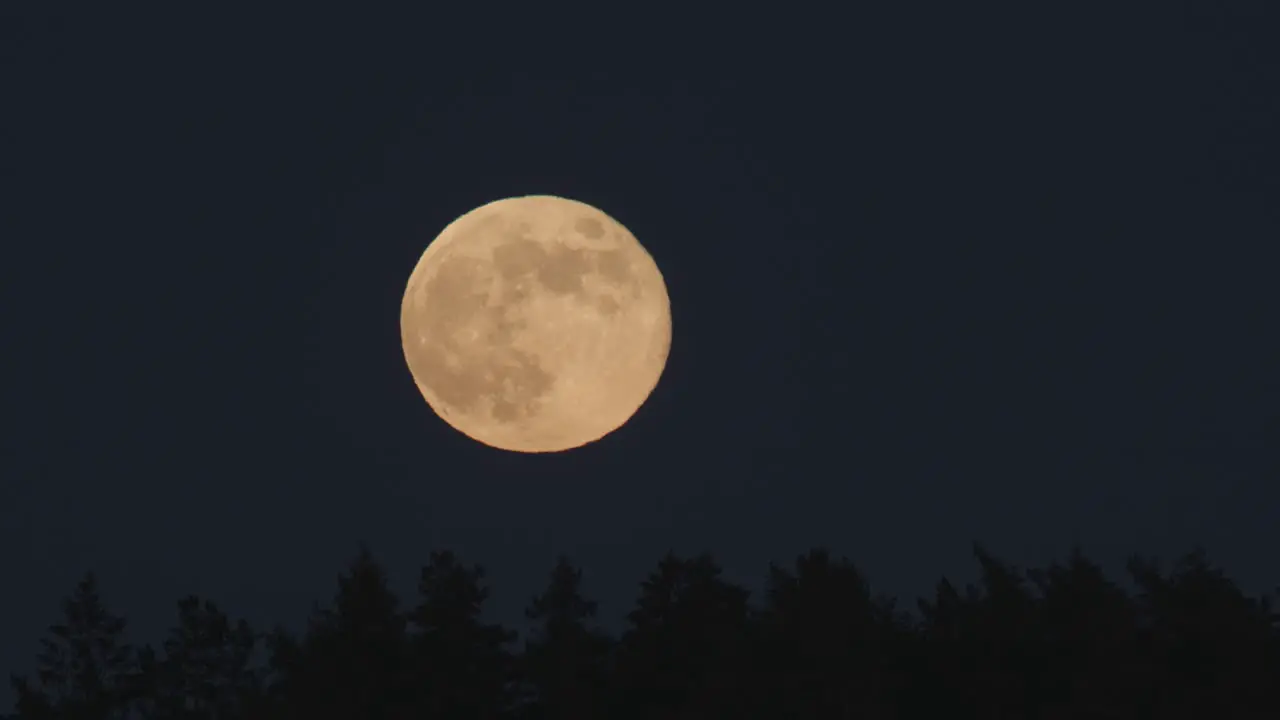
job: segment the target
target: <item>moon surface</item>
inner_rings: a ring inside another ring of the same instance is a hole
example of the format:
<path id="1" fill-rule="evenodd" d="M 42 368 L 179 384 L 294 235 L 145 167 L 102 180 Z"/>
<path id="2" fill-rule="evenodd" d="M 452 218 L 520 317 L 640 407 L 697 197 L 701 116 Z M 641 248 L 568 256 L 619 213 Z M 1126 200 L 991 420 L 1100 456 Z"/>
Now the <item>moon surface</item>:
<path id="1" fill-rule="evenodd" d="M 471 210 L 448 225 L 426 249 L 409 278 L 401 306 L 401 334 L 405 358 L 417 386 L 432 409 L 453 428 L 478 441 L 497 448 L 521 452 L 555 452 L 588 444 L 623 426 L 647 399 L 664 370 L 671 342 L 671 317 L 666 285 L 654 260 L 627 229 L 602 211 L 578 201 L 546 195 L 502 199 Z"/>

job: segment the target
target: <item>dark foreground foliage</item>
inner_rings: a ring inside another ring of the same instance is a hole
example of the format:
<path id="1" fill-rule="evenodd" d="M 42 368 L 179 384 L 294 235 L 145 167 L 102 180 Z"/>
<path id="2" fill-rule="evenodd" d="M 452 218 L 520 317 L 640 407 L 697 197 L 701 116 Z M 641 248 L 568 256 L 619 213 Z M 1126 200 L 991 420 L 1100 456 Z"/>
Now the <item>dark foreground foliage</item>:
<path id="1" fill-rule="evenodd" d="M 382 568 L 363 550 L 340 578 L 332 604 L 314 612 L 304 633 L 255 632 L 208 601 L 190 596 L 177 603 L 177 622 L 159 649 L 129 645 L 123 619 L 106 609 L 92 574 L 75 588 L 43 643 L 34 677 L 15 677 L 16 718 L 203 720 L 406 720 L 410 718 L 490 719 L 827 718 L 1191 719 L 1280 719 L 1280 619 L 1265 598 L 1249 598 L 1198 552 L 1165 569 L 1138 559 L 1130 563 L 1133 592 L 1121 588 L 1079 553 L 1046 568 L 1020 571 L 974 548 L 981 572 L 977 584 L 960 590 L 944 579 L 911 613 L 872 593 L 867 580 L 854 565 L 818 549 L 798 558 L 793 568 L 771 567 L 763 597 L 751 604 L 746 590 L 723 579 L 713 558 L 665 556 L 643 584 L 621 637 L 611 637 L 593 626 L 594 604 L 580 593 L 581 572 L 563 557 L 526 611 L 538 629 L 518 644 L 514 633 L 480 619 L 487 594 L 483 571 L 446 552 L 433 553 L 422 571 L 414 605 L 404 608 L 389 589 Z"/>

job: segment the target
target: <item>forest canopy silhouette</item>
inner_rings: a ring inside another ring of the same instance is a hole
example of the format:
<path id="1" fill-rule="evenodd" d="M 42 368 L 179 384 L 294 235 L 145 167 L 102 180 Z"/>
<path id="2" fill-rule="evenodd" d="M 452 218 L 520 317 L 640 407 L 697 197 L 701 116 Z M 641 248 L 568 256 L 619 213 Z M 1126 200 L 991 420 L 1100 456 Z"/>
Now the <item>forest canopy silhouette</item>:
<path id="1" fill-rule="evenodd" d="M 487 718 L 1070 718 L 1280 718 L 1280 619 L 1267 596 L 1249 597 L 1199 550 L 1166 568 L 1146 559 L 1130 560 L 1128 591 L 1078 551 L 1041 569 L 1020 570 L 974 546 L 980 577 L 962 589 L 943 579 L 910 610 L 873 591 L 855 564 L 817 548 L 798 558 L 793 567 L 771 566 L 760 598 L 724 578 L 711 555 L 683 557 L 668 553 L 642 583 L 621 635 L 611 637 L 592 622 L 597 605 L 582 594 L 582 571 L 563 556 L 525 611 L 534 628 L 527 638 L 481 618 L 488 594 L 483 568 L 466 564 L 450 552 L 431 552 L 412 602 L 402 602 L 389 588 L 385 571 L 365 548 L 341 574 L 329 605 L 314 608 L 303 631 L 256 630 L 207 599 L 190 596 L 177 601 L 175 622 L 160 647 L 130 643 L 125 619 L 110 608 L 93 573 L 85 576 L 65 600 L 38 653 L 35 674 L 11 677 L 17 699 L 12 718 L 139 718 L 173 720 Z"/>

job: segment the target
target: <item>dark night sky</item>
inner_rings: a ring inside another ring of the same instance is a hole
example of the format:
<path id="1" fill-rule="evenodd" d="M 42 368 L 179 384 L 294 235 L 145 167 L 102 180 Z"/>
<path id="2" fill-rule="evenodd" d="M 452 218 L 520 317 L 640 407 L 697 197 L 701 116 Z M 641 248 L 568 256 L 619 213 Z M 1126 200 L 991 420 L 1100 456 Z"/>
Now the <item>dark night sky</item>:
<path id="1" fill-rule="evenodd" d="M 954 3 L 803 19 L 681 17 L 680 30 L 654 34 L 620 14 L 565 22 L 310 10 L 252 14 L 8 14 L 1 23 L 3 129 L 0 498 L 0 670 L 29 670 L 39 636 L 80 574 L 97 570 L 109 604 L 131 618 L 137 640 L 156 640 L 183 593 L 202 593 L 259 624 L 300 621 L 313 600 L 325 601 L 362 541 L 386 564 L 407 599 L 430 550 L 448 548 L 491 572 L 494 616 L 512 622 L 562 551 L 581 563 L 606 620 L 616 622 L 663 551 L 713 551 L 732 578 L 755 586 L 769 564 L 823 543 L 867 569 L 876 588 L 911 600 L 945 574 L 968 581 L 972 540 L 1019 564 L 1041 564 L 1079 545 L 1113 569 L 1132 551 L 1168 558 L 1199 544 L 1251 593 L 1280 583 L 1280 281 L 1280 73 L 1270 1 L 1147 11 L 981 13 Z M 552 193 L 591 202 L 625 223 L 653 254 L 668 283 L 675 323 L 672 354 L 658 389 L 629 425 L 598 443 L 562 455 L 524 456 L 486 449 L 433 416 L 412 382 L 399 347 L 399 300 L 409 273 L 428 242 L 454 217 L 493 198 Z"/>

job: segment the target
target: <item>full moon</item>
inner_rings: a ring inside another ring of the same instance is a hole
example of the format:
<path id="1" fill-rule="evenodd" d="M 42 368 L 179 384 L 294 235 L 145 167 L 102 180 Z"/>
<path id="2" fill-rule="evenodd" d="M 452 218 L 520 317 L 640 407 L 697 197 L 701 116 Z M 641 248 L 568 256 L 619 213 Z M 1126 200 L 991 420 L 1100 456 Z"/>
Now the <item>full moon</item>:
<path id="1" fill-rule="evenodd" d="M 568 450 L 597 440 L 624 425 L 647 399 L 664 370 L 671 342 L 671 314 L 665 283 L 652 257 L 623 225 L 600 210 L 581 202 L 553 196 L 527 196 L 498 200 L 469 211 L 448 225 L 427 247 L 410 276 L 401 306 L 401 340 L 408 367 L 427 404 L 450 426 L 479 442 L 505 450 L 535 453 Z"/>

